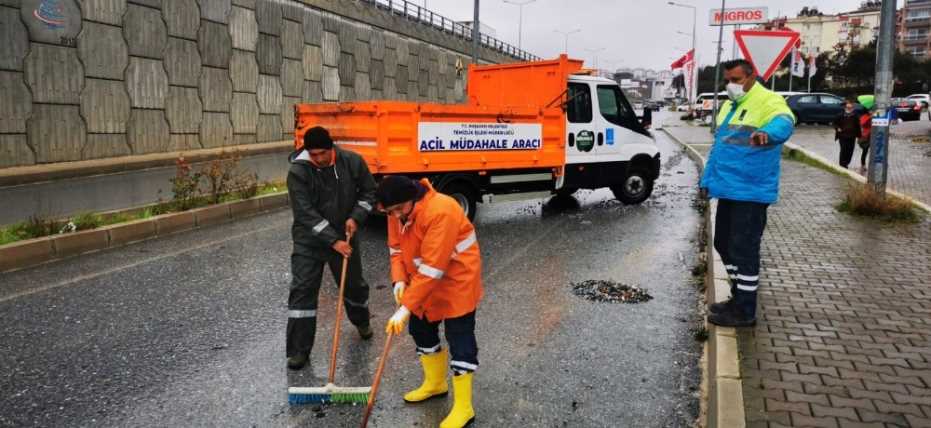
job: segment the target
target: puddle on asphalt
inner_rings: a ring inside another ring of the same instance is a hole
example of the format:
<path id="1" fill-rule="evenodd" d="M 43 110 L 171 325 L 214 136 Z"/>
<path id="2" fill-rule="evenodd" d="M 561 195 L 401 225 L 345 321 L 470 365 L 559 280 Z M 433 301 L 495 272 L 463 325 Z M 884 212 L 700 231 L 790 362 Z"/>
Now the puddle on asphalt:
<path id="1" fill-rule="evenodd" d="M 599 280 L 587 280 L 577 283 L 570 284 L 575 295 L 592 301 L 608 303 L 625 303 L 632 304 L 645 302 L 654 299 L 646 290 L 638 287 L 611 281 Z"/>

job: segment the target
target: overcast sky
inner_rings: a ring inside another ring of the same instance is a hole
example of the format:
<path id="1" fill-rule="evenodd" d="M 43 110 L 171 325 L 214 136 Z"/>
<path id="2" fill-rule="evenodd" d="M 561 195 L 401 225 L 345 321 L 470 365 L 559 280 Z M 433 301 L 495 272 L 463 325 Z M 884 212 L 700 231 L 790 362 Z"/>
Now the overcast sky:
<path id="1" fill-rule="evenodd" d="M 680 35 L 676 31 L 692 34 L 692 10 L 668 5 L 666 0 L 537 0 L 523 7 L 523 47 L 530 52 L 545 58 L 554 57 L 563 51 L 565 37 L 555 31 L 569 32 L 578 28 L 582 31 L 569 36 L 569 56 L 583 59 L 592 66 L 594 52 L 588 51 L 602 49 L 597 55 L 599 68 L 638 67 L 663 69 L 691 48 L 691 37 Z M 816 6 L 824 13 L 847 12 L 858 8 L 862 0 L 727 0 L 726 7 L 761 6 L 769 5 L 769 17 L 794 16 L 805 6 Z M 498 39 L 518 46 L 518 7 L 499 0 L 481 0 L 480 20 L 495 29 Z M 677 0 L 680 3 L 697 6 L 697 48 L 700 64 L 714 63 L 714 42 L 718 37 L 718 27 L 709 27 L 709 10 L 720 7 L 720 0 Z M 472 20 L 472 0 L 408 0 L 421 5 L 426 1 L 427 8 L 456 21 Z M 732 51 L 733 27 L 725 27 L 723 58 L 729 59 Z"/>

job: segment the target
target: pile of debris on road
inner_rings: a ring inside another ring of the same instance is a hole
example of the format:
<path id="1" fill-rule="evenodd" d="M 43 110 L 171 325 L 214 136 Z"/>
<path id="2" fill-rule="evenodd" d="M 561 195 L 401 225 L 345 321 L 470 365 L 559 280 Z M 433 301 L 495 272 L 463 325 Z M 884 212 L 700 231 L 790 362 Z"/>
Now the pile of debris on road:
<path id="1" fill-rule="evenodd" d="M 640 303 L 648 301 L 653 298 L 647 291 L 638 287 L 611 281 L 599 280 L 586 280 L 586 281 L 571 284 L 573 293 L 580 297 L 599 302 L 616 303 Z"/>

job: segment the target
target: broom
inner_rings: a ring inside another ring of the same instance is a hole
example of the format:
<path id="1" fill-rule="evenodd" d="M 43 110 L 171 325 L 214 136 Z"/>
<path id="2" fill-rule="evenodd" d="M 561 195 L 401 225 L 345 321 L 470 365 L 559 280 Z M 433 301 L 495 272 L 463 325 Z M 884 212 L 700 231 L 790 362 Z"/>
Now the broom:
<path id="1" fill-rule="evenodd" d="M 362 428 L 366 428 L 367 424 L 375 403 L 385 365 L 391 346 L 394 334 L 389 331 L 386 341 L 385 347 L 380 358 L 379 364 L 377 369 L 371 390 L 370 398 L 365 411 L 361 425 Z"/>
<path id="2" fill-rule="evenodd" d="M 364 404 L 368 402 L 371 387 L 342 387 L 334 385 L 337 355 L 339 344 L 344 292 L 349 258 L 344 256 L 341 271 L 339 292 L 335 322 L 333 343 L 331 353 L 327 384 L 323 387 L 289 387 L 288 394 L 288 400 L 290 405 L 309 404 L 347 403 L 352 404 Z M 351 235 L 347 234 L 347 242 L 351 239 Z"/>

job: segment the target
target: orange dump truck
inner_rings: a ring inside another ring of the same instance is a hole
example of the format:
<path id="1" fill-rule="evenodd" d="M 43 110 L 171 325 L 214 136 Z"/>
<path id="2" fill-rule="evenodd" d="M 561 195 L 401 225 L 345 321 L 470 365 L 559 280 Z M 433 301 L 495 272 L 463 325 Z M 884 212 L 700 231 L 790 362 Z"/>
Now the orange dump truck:
<path id="1" fill-rule="evenodd" d="M 629 204 L 639 203 L 648 198 L 659 172 L 659 152 L 650 133 L 641 124 L 616 82 L 584 73 L 581 61 L 569 59 L 564 55 L 555 60 L 468 67 L 467 101 L 463 104 L 444 104 L 389 101 L 301 104 L 295 106 L 295 147 L 301 149 L 305 131 L 314 126 L 326 127 L 337 144 L 362 155 L 376 178 L 393 174 L 429 178 L 437 189 L 456 198 L 470 217 L 474 217 L 477 203 L 484 202 L 544 197 L 554 194 L 570 194 L 579 189 L 610 188 L 618 199 Z"/>

